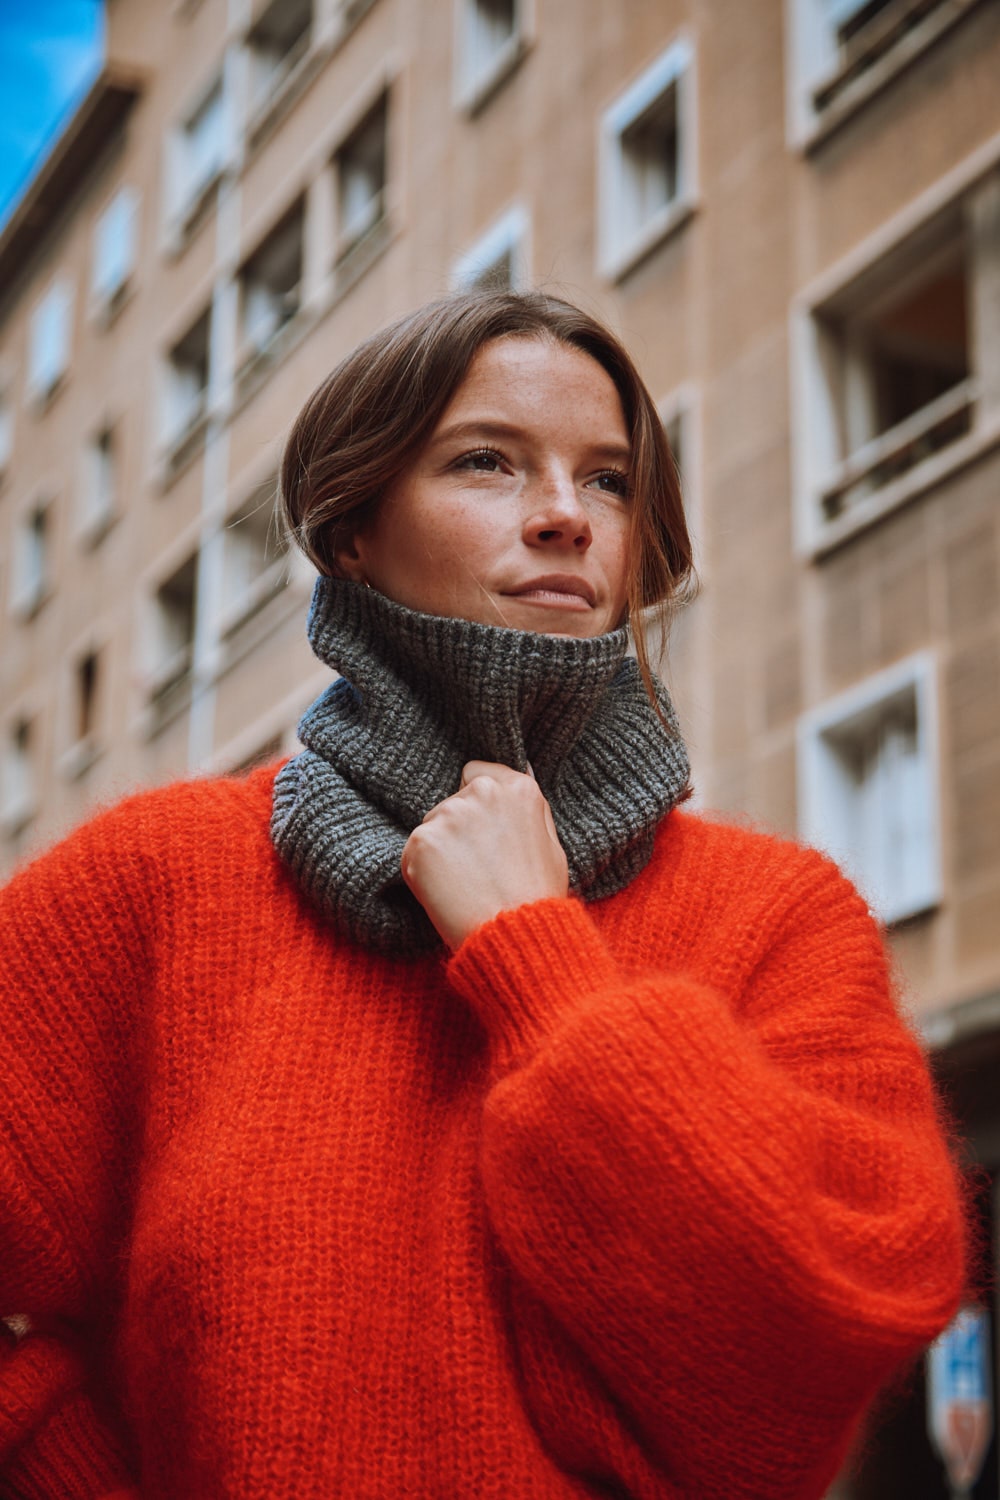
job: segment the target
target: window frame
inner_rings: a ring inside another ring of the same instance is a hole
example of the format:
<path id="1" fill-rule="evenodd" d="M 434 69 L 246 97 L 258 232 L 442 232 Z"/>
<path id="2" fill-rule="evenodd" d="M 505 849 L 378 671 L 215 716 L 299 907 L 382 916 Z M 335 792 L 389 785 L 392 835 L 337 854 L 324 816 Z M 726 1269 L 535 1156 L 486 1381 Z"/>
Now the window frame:
<path id="1" fill-rule="evenodd" d="M 55 512 L 55 495 L 47 490 L 40 490 L 20 507 L 14 521 L 9 579 L 8 612 L 11 618 L 26 623 L 31 621 L 51 596 L 53 589 L 53 523 Z M 43 539 L 40 546 L 36 539 L 37 531 L 34 522 L 39 515 L 46 519 L 41 531 Z"/>
<path id="2" fill-rule="evenodd" d="M 488 226 L 471 245 L 453 260 L 449 279 L 452 289 L 458 291 L 473 289 L 483 284 L 483 277 L 504 255 L 509 255 L 511 263 L 511 288 L 516 291 L 528 288 L 531 283 L 531 225 L 529 213 L 523 203 L 518 202 L 511 205 Z"/>
<path id="3" fill-rule="evenodd" d="M 995 137 L 886 222 L 794 297 L 789 309 L 790 430 L 795 548 L 802 560 L 816 560 L 916 497 L 944 482 L 954 472 L 1000 442 L 1000 381 L 982 379 L 984 355 L 977 332 L 976 258 L 968 253 L 973 233 L 971 207 L 978 191 L 988 189 L 1000 167 L 1000 137 Z M 831 393 L 821 323 L 826 312 L 845 298 L 862 299 L 865 285 L 883 286 L 893 277 L 893 262 L 911 262 L 938 234 L 947 237 L 949 223 L 963 236 L 969 277 L 967 303 L 971 376 L 943 397 L 923 407 L 864 445 L 875 468 L 880 453 L 909 440 L 908 433 L 947 417 L 949 400 L 971 413 L 969 431 L 950 440 L 831 519 L 824 514 L 824 497 L 836 488 L 838 476 L 856 467 L 861 448 L 841 456 L 836 399 Z"/>
<path id="4" fill-rule="evenodd" d="M 797 727 L 797 757 L 798 827 L 801 840 L 828 853 L 857 885 L 879 919 L 886 927 L 938 908 L 943 897 L 942 844 L 942 778 L 940 739 L 938 667 L 933 651 L 923 649 L 863 679 L 800 716 Z M 873 889 L 870 873 L 860 868 L 857 851 L 850 846 L 843 806 L 835 804 L 837 775 L 830 743 L 835 737 L 849 738 L 852 725 L 857 726 L 883 705 L 887 707 L 909 690 L 913 692 L 916 709 L 916 729 L 927 796 L 923 884 L 917 883 L 917 895 L 906 898 Z"/>
<path id="5" fill-rule="evenodd" d="M 476 67 L 474 54 L 477 50 L 475 35 L 483 0 L 454 0 L 453 16 L 454 54 L 454 102 L 457 109 L 471 116 L 483 107 L 518 66 L 528 50 L 533 27 L 533 0 L 512 0 L 514 23 L 511 32 L 486 61 Z"/>
<path id="6" fill-rule="evenodd" d="M 697 55 L 693 40 L 682 31 L 601 114 L 598 127 L 597 259 L 599 275 L 613 282 L 623 279 L 642 259 L 690 218 L 698 203 L 698 144 Z M 625 206 L 627 164 L 623 138 L 663 99 L 671 88 L 675 89 L 676 147 L 676 192 L 634 229 L 623 228 L 628 216 Z"/>
<path id="7" fill-rule="evenodd" d="M 39 411 L 44 410 L 66 382 L 72 360 L 73 327 L 75 292 L 73 283 L 69 276 L 61 273 L 54 278 L 33 305 L 29 320 L 27 364 L 25 391 L 28 405 Z M 39 342 L 42 338 L 43 322 L 48 310 L 60 306 L 58 331 L 55 337 L 56 349 L 47 362 L 49 368 L 38 368 L 43 362 L 39 353 Z"/>
<path id="8" fill-rule="evenodd" d="M 91 242 L 90 302 L 92 315 L 99 324 L 106 326 L 123 306 L 133 288 L 135 275 L 139 260 L 139 223 L 141 204 L 141 191 L 131 184 L 121 183 L 94 220 Z M 111 215 L 117 211 L 123 213 L 127 237 L 127 251 L 122 258 L 117 278 L 101 275 L 102 235 L 107 233 L 107 226 Z"/>
<path id="9" fill-rule="evenodd" d="M 829 0 L 786 0 L 785 17 L 786 55 L 786 139 L 790 147 L 809 152 L 820 145 L 958 23 L 984 0 L 939 0 L 930 11 L 879 52 L 871 66 L 847 84 L 826 106 L 817 107 L 814 96 L 844 71 L 832 62 L 838 51 L 835 14 L 829 14 Z M 901 16 L 914 8 L 901 0 L 898 8 Z"/>

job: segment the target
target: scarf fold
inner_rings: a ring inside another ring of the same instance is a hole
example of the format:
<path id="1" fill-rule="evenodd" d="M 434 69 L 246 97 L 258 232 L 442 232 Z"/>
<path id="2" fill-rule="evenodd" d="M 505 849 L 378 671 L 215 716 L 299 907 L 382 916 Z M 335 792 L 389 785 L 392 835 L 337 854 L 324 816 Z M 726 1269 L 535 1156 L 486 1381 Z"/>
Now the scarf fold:
<path id="1" fill-rule="evenodd" d="M 688 788 L 689 764 L 666 689 L 657 682 L 658 700 L 671 728 L 667 733 L 648 701 L 636 663 L 627 656 L 627 629 L 587 639 L 556 637 L 415 612 L 360 584 L 323 577 L 315 583 L 308 634 L 315 655 L 342 675 L 309 707 L 298 728 L 304 749 L 276 777 L 270 830 L 274 845 L 310 900 L 351 940 L 398 957 L 428 950 L 441 942 L 427 916 L 401 880 L 401 855 L 407 837 L 433 807 L 459 789 L 462 768 L 469 759 L 495 760 L 524 773 L 529 765 L 549 803 L 569 864 L 570 888 L 587 901 L 621 890 L 642 870 L 651 855 L 656 826 Z"/>

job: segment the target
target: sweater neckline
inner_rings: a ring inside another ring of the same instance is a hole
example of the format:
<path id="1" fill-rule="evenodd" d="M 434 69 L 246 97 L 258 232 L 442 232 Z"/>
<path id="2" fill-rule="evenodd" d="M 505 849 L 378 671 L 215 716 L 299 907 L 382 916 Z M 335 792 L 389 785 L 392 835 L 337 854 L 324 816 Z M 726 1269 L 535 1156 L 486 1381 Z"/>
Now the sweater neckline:
<path id="1" fill-rule="evenodd" d="M 666 729 L 649 703 L 624 629 L 585 639 L 550 636 L 414 611 L 356 582 L 322 577 L 316 582 L 309 622 L 309 640 L 317 656 L 341 675 L 309 708 L 298 728 L 304 749 L 278 773 L 270 827 L 275 846 L 313 903 L 351 938 L 390 953 L 418 952 L 438 942 L 433 926 L 401 880 L 400 860 L 405 840 L 432 807 L 458 790 L 463 765 L 470 759 L 493 760 L 534 774 L 550 805 L 569 862 L 571 889 L 588 901 L 613 893 L 635 876 L 648 860 L 657 823 L 688 789 L 688 761 L 666 689 L 656 684 Z"/>

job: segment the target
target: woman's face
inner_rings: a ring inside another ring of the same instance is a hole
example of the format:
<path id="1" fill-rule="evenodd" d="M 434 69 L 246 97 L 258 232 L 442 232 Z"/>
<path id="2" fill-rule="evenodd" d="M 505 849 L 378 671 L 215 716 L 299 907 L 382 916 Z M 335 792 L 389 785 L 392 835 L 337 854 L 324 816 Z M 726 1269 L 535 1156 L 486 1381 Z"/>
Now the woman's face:
<path id="1" fill-rule="evenodd" d="M 533 337 L 506 337 L 482 346 L 420 455 L 386 493 L 373 519 L 336 553 L 343 574 L 368 583 L 393 600 L 419 611 L 542 633 L 590 638 L 618 626 L 626 605 L 629 436 L 618 392 L 606 371 L 587 354 L 559 342 Z"/>

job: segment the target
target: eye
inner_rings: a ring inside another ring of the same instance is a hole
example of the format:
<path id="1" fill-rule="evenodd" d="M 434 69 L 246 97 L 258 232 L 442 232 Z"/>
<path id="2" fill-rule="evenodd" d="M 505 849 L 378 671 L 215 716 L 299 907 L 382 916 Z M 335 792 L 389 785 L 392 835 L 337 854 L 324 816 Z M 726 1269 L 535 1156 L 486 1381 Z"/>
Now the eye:
<path id="1" fill-rule="evenodd" d="M 603 491 L 617 496 L 623 499 L 627 499 L 629 494 L 629 476 L 625 471 L 610 469 L 598 473 L 592 482 L 595 486 Z"/>
<path id="2" fill-rule="evenodd" d="M 485 446 L 471 451 L 460 456 L 455 462 L 454 467 L 484 473 L 496 473 L 505 461 L 504 456 L 499 450 Z"/>

